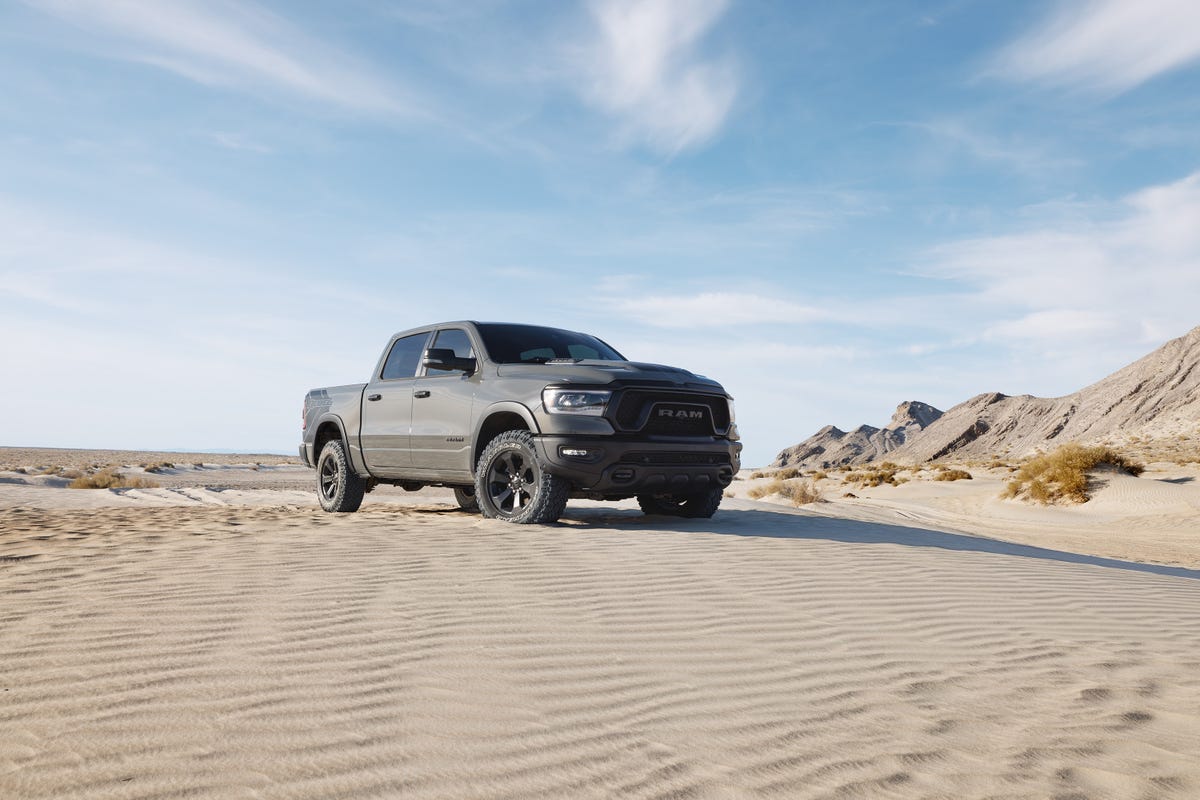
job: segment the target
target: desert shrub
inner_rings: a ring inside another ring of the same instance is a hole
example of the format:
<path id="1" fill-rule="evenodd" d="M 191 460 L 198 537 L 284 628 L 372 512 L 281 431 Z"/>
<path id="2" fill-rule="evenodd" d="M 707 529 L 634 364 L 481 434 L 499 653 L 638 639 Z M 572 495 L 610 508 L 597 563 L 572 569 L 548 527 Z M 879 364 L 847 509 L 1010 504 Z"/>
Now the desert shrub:
<path id="1" fill-rule="evenodd" d="M 825 480 L 828 476 L 827 472 L 823 470 L 816 470 L 811 474 L 811 478 L 815 481 Z"/>
<path id="2" fill-rule="evenodd" d="M 143 465 L 145 472 L 150 473 L 160 473 L 168 469 L 173 469 L 175 465 L 171 462 L 167 462 L 158 462 Z"/>
<path id="3" fill-rule="evenodd" d="M 764 486 L 752 488 L 747 495 L 752 499 L 760 499 L 769 495 L 778 495 L 792 501 L 794 505 L 799 506 L 819 502 L 823 499 L 820 492 L 811 481 L 791 479 L 786 481 L 780 479 L 776 479 Z"/>
<path id="4" fill-rule="evenodd" d="M 726 498 L 736 498 L 736 493 L 733 491 L 728 489 L 724 491 L 723 496 Z"/>
<path id="5" fill-rule="evenodd" d="M 1113 449 L 1103 446 L 1087 447 L 1071 442 L 1050 453 L 1034 457 L 1021 466 L 1007 486 L 1002 496 L 1006 498 L 1026 497 L 1043 505 L 1063 501 L 1081 503 L 1089 501 L 1089 473 L 1101 467 L 1108 467 L 1135 476 L 1142 474 L 1144 467 L 1131 461 Z"/>
<path id="6" fill-rule="evenodd" d="M 759 479 L 768 477 L 767 473 L 763 471 L 756 471 L 751 473 L 750 478 L 753 479 Z"/>
<path id="7" fill-rule="evenodd" d="M 787 480 L 796 478 L 801 476 L 801 470 L 797 468 L 786 468 L 778 471 L 774 477 L 781 480 Z"/>
<path id="8" fill-rule="evenodd" d="M 861 471 L 847 473 L 842 482 L 855 484 L 866 487 L 875 487 L 885 484 L 897 486 L 896 474 L 902 468 L 890 462 L 886 462 L 874 467 L 868 467 Z"/>
<path id="9" fill-rule="evenodd" d="M 119 474 L 116 467 L 110 466 L 88 475 L 81 475 L 68 484 L 68 488 L 77 489 L 143 488 L 157 488 L 159 484 L 137 476 L 129 477 Z"/>
<path id="10" fill-rule="evenodd" d="M 970 472 L 960 469 L 944 469 L 934 476 L 934 481 L 945 481 L 972 480 L 973 478 Z"/>

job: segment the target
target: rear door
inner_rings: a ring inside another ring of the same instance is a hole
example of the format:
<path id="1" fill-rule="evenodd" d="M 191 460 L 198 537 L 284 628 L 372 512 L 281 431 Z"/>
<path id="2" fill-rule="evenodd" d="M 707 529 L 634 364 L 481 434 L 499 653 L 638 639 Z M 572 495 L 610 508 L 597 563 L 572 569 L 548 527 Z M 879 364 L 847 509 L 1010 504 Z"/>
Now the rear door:
<path id="1" fill-rule="evenodd" d="M 461 371 L 422 370 L 421 376 L 416 381 L 413 394 L 411 439 L 410 444 L 414 468 L 444 472 L 470 472 L 472 404 L 479 382 L 479 371 L 470 376 Z M 452 349 L 459 358 L 477 358 L 477 350 L 468 332 L 459 328 L 445 328 L 438 331 L 429 347 Z"/>
<path id="2" fill-rule="evenodd" d="M 364 389 L 360 434 L 364 458 L 369 469 L 380 474 L 389 474 L 411 466 L 410 442 L 414 384 L 421 359 L 430 336 L 427 331 L 394 340 L 381 370 Z"/>

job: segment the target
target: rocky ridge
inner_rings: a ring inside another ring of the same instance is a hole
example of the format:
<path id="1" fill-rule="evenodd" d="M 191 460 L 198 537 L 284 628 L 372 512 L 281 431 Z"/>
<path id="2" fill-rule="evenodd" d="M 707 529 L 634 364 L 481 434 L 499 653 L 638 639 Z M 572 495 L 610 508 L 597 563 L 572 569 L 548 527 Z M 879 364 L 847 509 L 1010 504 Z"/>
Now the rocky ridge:
<path id="1" fill-rule="evenodd" d="M 773 465 L 811 468 L 868 463 L 884 456 L 899 463 L 921 463 L 948 459 L 971 460 L 999 456 L 1019 458 L 1068 442 L 1118 444 L 1133 440 L 1200 439 L 1200 326 L 1087 388 L 1059 398 L 1041 398 L 1028 395 L 1011 396 L 995 392 L 978 395 L 942 413 L 923 403 L 902 403 L 890 424 L 881 430 L 865 425 L 847 434 L 830 425 L 803 442 L 781 452 Z M 928 409 L 928 413 L 911 412 L 913 408 Z"/>

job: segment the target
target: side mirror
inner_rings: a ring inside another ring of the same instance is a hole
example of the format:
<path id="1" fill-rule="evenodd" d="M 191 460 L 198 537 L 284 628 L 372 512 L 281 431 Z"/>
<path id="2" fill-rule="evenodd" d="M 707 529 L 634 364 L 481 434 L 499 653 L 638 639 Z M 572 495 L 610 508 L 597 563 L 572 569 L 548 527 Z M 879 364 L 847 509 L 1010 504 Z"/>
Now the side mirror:
<path id="1" fill-rule="evenodd" d="M 474 372 L 476 368 L 476 359 L 458 357 L 452 349 L 444 348 L 431 348 L 426 350 L 422 362 L 423 366 L 429 369 L 444 371 L 462 371 L 469 374 Z"/>

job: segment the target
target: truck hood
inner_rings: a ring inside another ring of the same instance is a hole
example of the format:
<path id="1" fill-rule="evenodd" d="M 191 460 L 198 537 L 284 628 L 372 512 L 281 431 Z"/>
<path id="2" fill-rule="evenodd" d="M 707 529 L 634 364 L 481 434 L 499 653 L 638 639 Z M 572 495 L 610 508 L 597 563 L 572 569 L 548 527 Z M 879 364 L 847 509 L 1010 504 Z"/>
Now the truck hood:
<path id="1" fill-rule="evenodd" d="M 540 364 L 510 364 L 498 365 L 497 374 L 504 377 L 545 380 L 547 384 L 573 384 L 603 385 L 610 383 L 646 384 L 688 388 L 725 393 L 723 387 L 715 381 L 680 368 L 649 363 L 585 360 L 576 363 L 563 362 Z"/>

